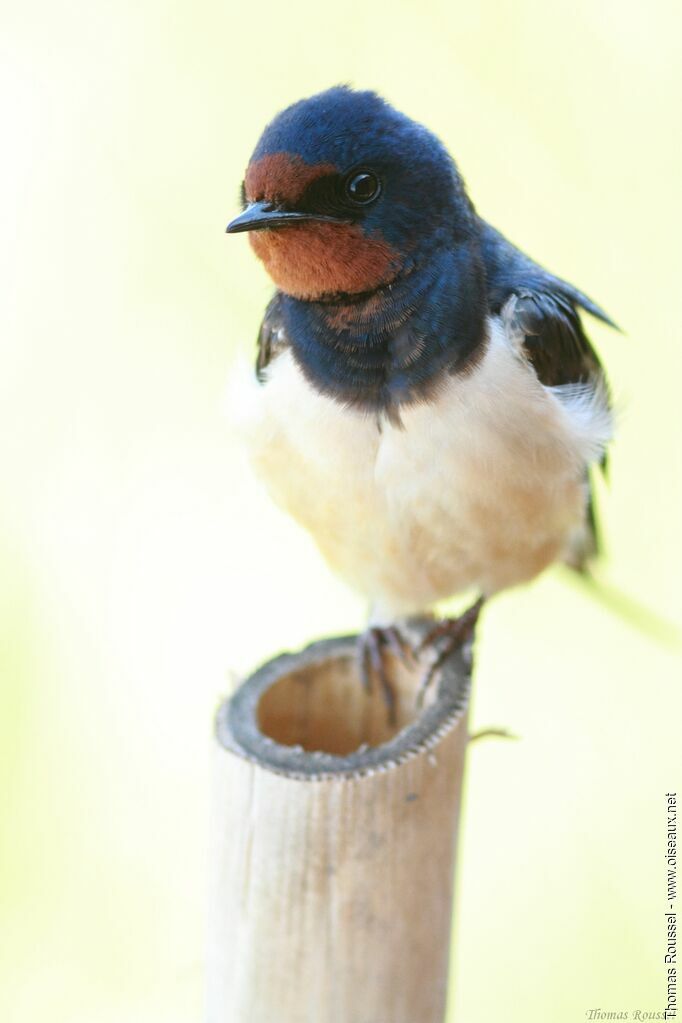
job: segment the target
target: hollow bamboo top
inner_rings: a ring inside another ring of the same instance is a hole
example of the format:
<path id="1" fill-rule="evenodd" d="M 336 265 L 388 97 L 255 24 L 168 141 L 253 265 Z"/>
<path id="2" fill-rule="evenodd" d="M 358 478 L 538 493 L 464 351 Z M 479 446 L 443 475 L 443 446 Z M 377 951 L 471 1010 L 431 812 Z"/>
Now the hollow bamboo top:
<path id="1" fill-rule="evenodd" d="M 317 781 L 356 777 L 388 770 L 434 747 L 465 716 L 469 698 L 472 661 L 470 643 L 454 652 L 440 667 L 419 706 L 417 700 L 422 676 L 434 655 L 433 651 L 409 665 L 387 655 L 388 672 L 396 693 L 396 722 L 391 723 L 383 695 L 375 682 L 369 693 L 361 686 L 357 669 L 357 636 L 351 635 L 314 642 L 299 653 L 284 653 L 262 666 L 219 708 L 216 720 L 216 738 L 223 748 L 274 773 L 306 781 Z M 411 622 L 406 631 L 415 647 L 433 622 Z"/>

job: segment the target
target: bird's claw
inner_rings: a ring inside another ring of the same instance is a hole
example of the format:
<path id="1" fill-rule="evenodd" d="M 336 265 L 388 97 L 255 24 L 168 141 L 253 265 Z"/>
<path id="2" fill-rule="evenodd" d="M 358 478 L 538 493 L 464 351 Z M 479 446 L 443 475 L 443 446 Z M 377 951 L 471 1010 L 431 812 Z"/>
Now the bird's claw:
<path id="1" fill-rule="evenodd" d="M 413 651 L 406 639 L 394 625 L 386 627 L 371 627 L 359 638 L 358 651 L 359 673 L 363 686 L 368 693 L 371 689 L 373 678 L 378 681 L 386 704 L 390 724 L 396 724 L 396 698 L 395 687 L 388 676 L 384 658 L 387 651 L 404 664 L 411 664 L 414 660 Z"/>
<path id="2" fill-rule="evenodd" d="M 446 618 L 437 623 L 426 635 L 420 643 L 415 652 L 417 656 L 424 653 L 426 649 L 433 648 L 437 650 L 437 655 L 425 671 L 420 682 L 416 705 L 422 706 L 425 695 L 437 672 L 450 655 L 472 638 L 480 612 L 484 602 L 484 598 L 479 598 L 473 605 L 457 618 Z"/>

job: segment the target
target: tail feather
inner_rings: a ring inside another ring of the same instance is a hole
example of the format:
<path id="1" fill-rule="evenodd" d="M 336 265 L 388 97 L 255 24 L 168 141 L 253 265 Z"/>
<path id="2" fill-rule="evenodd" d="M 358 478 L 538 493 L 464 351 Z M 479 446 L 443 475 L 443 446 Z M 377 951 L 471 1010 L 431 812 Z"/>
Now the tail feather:
<path id="1" fill-rule="evenodd" d="M 642 634 L 664 646 L 678 650 L 682 648 L 682 626 L 670 621 L 610 583 L 596 577 L 590 568 L 583 566 L 578 572 L 569 567 L 565 577 L 578 584 L 582 590 L 615 615 L 634 627 Z"/>

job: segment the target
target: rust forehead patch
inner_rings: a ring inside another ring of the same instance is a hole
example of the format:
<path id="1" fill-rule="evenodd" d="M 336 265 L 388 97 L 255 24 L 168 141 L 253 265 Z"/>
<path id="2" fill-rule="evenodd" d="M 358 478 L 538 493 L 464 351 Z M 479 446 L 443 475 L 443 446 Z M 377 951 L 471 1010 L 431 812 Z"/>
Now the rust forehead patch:
<path id="1" fill-rule="evenodd" d="M 317 178 L 337 172 L 335 167 L 332 163 L 308 164 L 297 155 L 283 152 L 269 154 L 250 164 L 247 169 L 244 182 L 246 198 L 250 202 L 261 200 L 294 203 L 301 197 L 307 187 Z"/>

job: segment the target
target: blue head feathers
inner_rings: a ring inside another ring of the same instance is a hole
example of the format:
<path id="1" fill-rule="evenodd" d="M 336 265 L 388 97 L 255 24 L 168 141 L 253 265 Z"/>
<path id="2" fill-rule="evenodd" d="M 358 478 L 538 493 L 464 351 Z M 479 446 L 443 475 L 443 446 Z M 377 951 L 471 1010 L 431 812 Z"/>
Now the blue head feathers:
<path id="1" fill-rule="evenodd" d="M 257 221 L 245 217 L 230 226 L 233 231 L 296 226 L 306 237 L 319 236 L 319 226 L 325 223 L 324 236 L 331 240 L 347 232 L 334 232 L 327 226 L 334 222 L 356 228 L 355 237 L 362 235 L 391 249 L 390 273 L 422 258 L 425 249 L 469 236 L 474 229 L 474 215 L 455 164 L 440 141 L 424 127 L 401 114 L 374 93 L 338 86 L 288 107 L 268 125 L 255 149 L 245 179 L 245 200 L 269 204 L 274 215 L 267 219 L 261 206 Z M 371 271 L 364 280 L 356 273 L 355 291 L 370 291 L 374 283 Z M 259 255 L 269 265 L 262 245 L 255 243 Z M 312 297 L 315 287 L 310 280 L 307 291 Z M 339 285 L 333 292 L 345 290 Z"/>
<path id="2" fill-rule="evenodd" d="M 401 404 L 417 388 L 422 393 L 443 367 L 467 362 L 481 338 L 486 286 L 479 251 L 479 223 L 455 164 L 440 141 L 429 130 L 400 113 L 374 93 L 339 86 L 293 104 L 275 117 L 262 134 L 248 166 L 244 182 L 244 211 L 227 227 L 230 232 L 249 231 L 252 246 L 280 290 L 280 312 L 302 367 L 321 389 L 358 404 Z M 362 360 L 348 354 L 360 346 L 364 353 Z"/>

